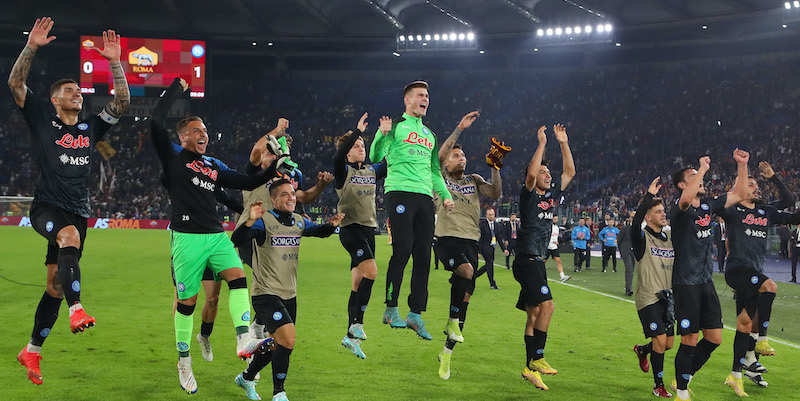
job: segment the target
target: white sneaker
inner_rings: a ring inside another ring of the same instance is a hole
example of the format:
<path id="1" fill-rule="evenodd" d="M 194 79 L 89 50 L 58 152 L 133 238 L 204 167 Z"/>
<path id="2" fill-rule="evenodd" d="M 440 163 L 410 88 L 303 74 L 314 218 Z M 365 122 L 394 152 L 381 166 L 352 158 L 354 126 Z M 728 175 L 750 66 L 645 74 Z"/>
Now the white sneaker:
<path id="1" fill-rule="evenodd" d="M 205 337 L 200 334 L 196 335 L 196 340 L 200 345 L 202 357 L 208 362 L 213 362 L 213 353 L 209 337 Z"/>
<path id="2" fill-rule="evenodd" d="M 237 354 L 241 360 L 251 356 L 263 345 L 272 339 L 260 339 L 254 338 L 248 333 L 244 333 L 237 336 Z"/>
<path id="3" fill-rule="evenodd" d="M 285 391 L 282 391 L 277 394 L 273 395 L 272 401 L 288 401 Z"/>
<path id="4" fill-rule="evenodd" d="M 265 325 L 261 325 L 255 322 L 255 320 L 250 324 L 249 328 L 249 332 L 252 337 L 257 339 L 261 339 L 265 338 L 266 327 Z"/>
<path id="5" fill-rule="evenodd" d="M 567 275 L 566 275 L 560 278 L 561 283 L 562 282 L 565 282 L 571 279 L 571 276 Z"/>
<path id="6" fill-rule="evenodd" d="M 177 368 L 179 375 L 179 381 L 182 388 L 185 392 L 189 394 L 193 394 L 197 392 L 197 384 L 194 377 L 192 369 L 192 361 L 191 356 L 187 357 L 180 357 L 177 366 Z"/>

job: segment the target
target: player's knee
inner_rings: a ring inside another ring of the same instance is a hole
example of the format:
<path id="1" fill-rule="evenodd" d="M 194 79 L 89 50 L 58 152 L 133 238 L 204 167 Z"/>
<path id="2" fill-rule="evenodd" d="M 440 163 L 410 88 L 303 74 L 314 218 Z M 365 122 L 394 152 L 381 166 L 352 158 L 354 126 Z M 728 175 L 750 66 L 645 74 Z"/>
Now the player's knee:
<path id="1" fill-rule="evenodd" d="M 554 312 L 555 306 L 553 301 L 551 300 L 547 300 L 549 301 L 542 302 L 540 305 L 540 314 L 542 313 L 551 314 Z"/>
<path id="2" fill-rule="evenodd" d="M 211 308 L 217 308 L 219 297 L 218 295 L 211 295 L 206 298 L 206 304 Z"/>
<path id="3" fill-rule="evenodd" d="M 759 290 L 759 292 L 768 292 L 777 293 L 777 283 L 771 279 L 767 279 L 762 285 Z"/>
<path id="4" fill-rule="evenodd" d="M 80 248 L 81 243 L 80 239 L 80 235 L 77 229 L 73 226 L 68 226 L 63 228 L 58 232 L 56 237 L 56 241 L 61 248 L 67 247 L 71 247 Z"/>
<path id="5" fill-rule="evenodd" d="M 461 265 L 457 268 L 457 274 L 462 277 L 468 279 L 472 279 L 472 278 L 474 274 L 474 269 L 470 264 L 466 263 Z"/>
<path id="6" fill-rule="evenodd" d="M 376 263 L 374 259 L 372 259 L 361 262 L 358 267 L 359 270 L 362 274 L 362 276 L 371 280 L 375 280 L 377 277 L 377 267 Z"/>

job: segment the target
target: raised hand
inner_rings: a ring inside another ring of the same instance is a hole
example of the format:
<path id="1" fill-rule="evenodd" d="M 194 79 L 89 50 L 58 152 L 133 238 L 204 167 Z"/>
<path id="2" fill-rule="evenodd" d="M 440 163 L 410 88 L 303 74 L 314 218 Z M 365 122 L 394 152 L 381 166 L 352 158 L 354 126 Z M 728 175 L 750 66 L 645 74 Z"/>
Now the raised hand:
<path id="1" fill-rule="evenodd" d="M 380 132 L 384 135 L 387 135 L 390 130 L 391 132 L 392 124 L 392 120 L 391 118 L 387 116 L 383 116 L 380 120 L 380 124 L 379 128 Z"/>
<path id="2" fill-rule="evenodd" d="M 322 182 L 326 185 L 333 181 L 334 177 L 330 172 L 325 171 L 321 171 L 319 172 L 318 173 L 318 180 Z"/>
<path id="3" fill-rule="evenodd" d="M 653 195 L 657 195 L 662 186 L 659 182 L 660 182 L 660 176 L 654 179 L 650 184 L 649 188 L 648 189 L 648 193 L 652 194 Z"/>
<path id="4" fill-rule="evenodd" d="M 357 128 L 361 133 L 365 132 L 366 129 L 368 125 L 368 123 L 366 120 L 367 116 L 368 118 L 368 113 L 365 112 L 361 117 L 358 122 L 357 124 Z"/>
<path id="5" fill-rule="evenodd" d="M 276 136 L 278 138 L 279 138 L 285 135 L 287 130 L 289 126 L 289 120 L 285 118 L 279 118 L 277 124 L 276 129 L 278 132 Z"/>
<path id="6" fill-rule="evenodd" d="M 50 17 L 45 17 L 36 20 L 28 35 L 27 45 L 35 49 L 48 44 L 57 38 L 54 36 L 47 36 L 55 23 Z"/>
<path id="7" fill-rule="evenodd" d="M 710 164 L 711 160 L 709 156 L 704 156 L 699 159 L 700 169 L 704 169 L 707 170 L 710 168 Z"/>
<path id="8" fill-rule="evenodd" d="M 263 201 L 257 201 L 250 205 L 250 217 L 248 220 L 254 222 L 262 217 L 264 213 L 263 205 Z"/>
<path id="9" fill-rule="evenodd" d="M 737 148 L 736 150 L 735 148 L 733 155 L 736 162 L 740 164 L 747 164 L 749 161 L 749 156 L 750 156 L 749 152 L 744 151 Z"/>
<path id="10" fill-rule="evenodd" d="M 545 144 L 546 144 L 547 140 L 546 135 L 546 126 L 541 126 L 538 131 L 537 136 L 540 145 Z"/>
<path id="11" fill-rule="evenodd" d="M 180 85 L 182 88 L 183 92 L 185 92 L 189 87 L 188 83 L 182 78 L 180 78 L 179 81 Z"/>
<path id="12" fill-rule="evenodd" d="M 766 179 L 769 179 L 773 177 L 775 173 L 771 166 L 768 162 L 764 161 L 763 161 L 759 163 L 759 168 L 761 176 Z"/>
<path id="13" fill-rule="evenodd" d="M 555 136 L 557 142 L 562 144 L 568 142 L 568 139 L 565 127 L 561 124 L 559 123 L 554 126 Z"/>
<path id="14" fill-rule="evenodd" d="M 338 227 L 345 215 L 344 213 L 340 213 L 335 215 L 334 215 L 328 219 L 328 221 L 331 225 L 336 226 Z"/>
<path id="15" fill-rule="evenodd" d="M 457 129 L 461 130 L 462 131 L 470 127 L 471 125 L 480 114 L 480 112 L 478 111 L 474 111 L 469 113 L 463 117 L 462 118 L 457 127 Z"/>
<path id="16" fill-rule="evenodd" d="M 119 61 L 121 54 L 121 46 L 120 44 L 121 38 L 119 34 L 116 34 L 114 30 L 108 30 L 103 32 L 103 42 L 104 48 L 100 49 L 96 46 L 92 48 L 97 51 L 102 56 L 110 61 Z"/>

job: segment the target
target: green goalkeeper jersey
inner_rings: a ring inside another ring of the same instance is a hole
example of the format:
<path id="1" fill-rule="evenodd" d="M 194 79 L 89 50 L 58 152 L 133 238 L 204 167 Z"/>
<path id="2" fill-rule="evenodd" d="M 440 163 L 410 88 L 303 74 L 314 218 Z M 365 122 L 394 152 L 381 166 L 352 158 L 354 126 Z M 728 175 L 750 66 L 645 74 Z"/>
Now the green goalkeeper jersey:
<path id="1" fill-rule="evenodd" d="M 438 157 L 438 149 L 436 135 L 423 124 L 421 119 L 404 113 L 399 121 L 393 122 L 392 128 L 385 136 L 378 130 L 371 145 L 370 152 L 371 160 L 378 161 L 386 159 L 388 169 L 384 184 L 385 192 L 400 191 L 424 194 L 430 196 L 434 192 L 444 199 L 452 199 L 451 195 L 447 189 L 441 173 Z"/>

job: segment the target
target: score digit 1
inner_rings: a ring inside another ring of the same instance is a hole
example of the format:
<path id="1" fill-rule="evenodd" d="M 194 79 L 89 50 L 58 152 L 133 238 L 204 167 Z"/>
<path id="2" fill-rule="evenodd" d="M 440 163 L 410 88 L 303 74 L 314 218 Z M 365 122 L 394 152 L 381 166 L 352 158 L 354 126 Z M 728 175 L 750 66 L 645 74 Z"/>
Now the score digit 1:
<path id="1" fill-rule="evenodd" d="M 198 79 L 201 78 L 201 66 L 198 65 L 198 66 L 193 67 L 194 74 L 194 78 Z"/>

